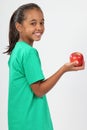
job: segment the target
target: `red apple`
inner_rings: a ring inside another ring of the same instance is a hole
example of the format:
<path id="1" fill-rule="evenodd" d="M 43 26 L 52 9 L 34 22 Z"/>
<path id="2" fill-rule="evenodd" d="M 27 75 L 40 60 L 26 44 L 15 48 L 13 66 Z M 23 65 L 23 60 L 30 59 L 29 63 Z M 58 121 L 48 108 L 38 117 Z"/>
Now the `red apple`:
<path id="1" fill-rule="evenodd" d="M 73 52 L 72 54 L 71 52 L 70 58 L 70 62 L 78 61 L 78 64 L 74 66 L 82 66 L 84 62 L 84 58 L 82 53 L 78 52 Z"/>

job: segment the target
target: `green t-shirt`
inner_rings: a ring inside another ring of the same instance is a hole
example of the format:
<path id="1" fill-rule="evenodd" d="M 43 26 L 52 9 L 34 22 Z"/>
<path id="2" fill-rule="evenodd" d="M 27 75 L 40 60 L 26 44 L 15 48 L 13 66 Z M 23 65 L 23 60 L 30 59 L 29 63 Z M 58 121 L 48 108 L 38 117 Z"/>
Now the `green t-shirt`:
<path id="1" fill-rule="evenodd" d="M 44 80 L 44 76 L 41 68 L 41 64 L 37 50 L 28 44 L 22 41 L 21 42 L 17 42 L 11 54 L 8 62 L 9 68 L 9 88 L 8 107 L 8 124 L 9 130 L 53 130 L 53 128 L 49 110 L 47 100 L 45 95 L 41 97 L 37 97 L 33 92 L 30 86 L 33 83 L 40 80 Z"/>

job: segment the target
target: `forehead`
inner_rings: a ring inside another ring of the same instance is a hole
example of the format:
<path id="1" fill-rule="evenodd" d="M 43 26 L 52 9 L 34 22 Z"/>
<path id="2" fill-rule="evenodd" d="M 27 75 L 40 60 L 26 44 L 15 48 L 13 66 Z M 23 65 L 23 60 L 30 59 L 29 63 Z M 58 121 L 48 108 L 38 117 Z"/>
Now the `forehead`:
<path id="1" fill-rule="evenodd" d="M 38 9 L 29 9 L 31 10 L 26 10 L 24 13 L 24 15 L 25 19 L 32 20 L 32 19 L 39 20 L 40 20 L 44 19 L 44 16 L 42 11 Z"/>

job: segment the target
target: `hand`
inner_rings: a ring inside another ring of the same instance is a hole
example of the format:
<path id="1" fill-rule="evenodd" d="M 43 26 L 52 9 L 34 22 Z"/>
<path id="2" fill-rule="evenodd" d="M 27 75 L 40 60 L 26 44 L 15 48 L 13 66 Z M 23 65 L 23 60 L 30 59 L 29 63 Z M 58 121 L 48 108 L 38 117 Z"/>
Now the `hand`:
<path id="1" fill-rule="evenodd" d="M 63 66 L 65 66 L 65 71 L 73 71 L 84 70 L 85 68 L 85 61 L 82 66 L 80 66 L 76 67 L 76 66 L 78 63 L 76 60 L 75 62 L 71 62 L 67 63 Z"/>

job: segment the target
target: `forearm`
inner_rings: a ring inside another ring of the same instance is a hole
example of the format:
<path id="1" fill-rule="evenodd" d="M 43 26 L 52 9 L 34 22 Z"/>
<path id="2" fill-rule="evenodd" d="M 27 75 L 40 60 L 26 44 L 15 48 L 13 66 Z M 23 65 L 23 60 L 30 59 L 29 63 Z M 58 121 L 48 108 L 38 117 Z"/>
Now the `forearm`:
<path id="1" fill-rule="evenodd" d="M 41 92 L 44 94 L 51 90 L 58 81 L 63 74 L 65 73 L 65 69 L 64 66 L 62 67 L 55 73 L 47 79 L 46 80 L 41 82 L 40 85 Z"/>
<path id="2" fill-rule="evenodd" d="M 36 84 L 31 85 L 32 88 L 35 94 L 40 97 L 42 96 L 52 89 L 57 82 L 60 78 L 65 72 L 65 68 L 63 65 L 59 70 L 47 79 L 43 81 L 35 83 Z"/>
<path id="3" fill-rule="evenodd" d="M 57 82 L 60 78 L 65 72 L 72 71 L 83 70 L 85 68 L 85 64 L 83 64 L 83 65 L 79 67 L 75 67 L 75 65 L 78 63 L 74 62 L 72 63 L 67 63 L 64 65 L 55 73 L 47 79 L 43 81 L 39 81 L 31 85 L 31 87 L 33 91 L 35 94 L 36 95 L 39 97 L 43 96 L 45 94 L 52 89 Z"/>

